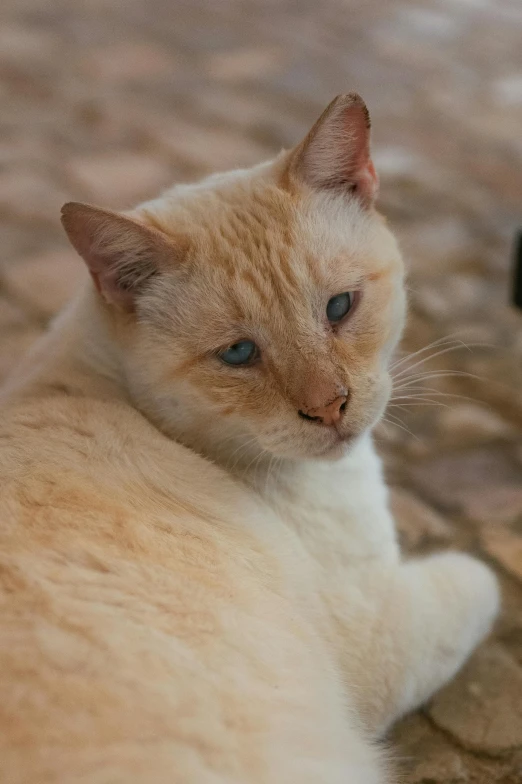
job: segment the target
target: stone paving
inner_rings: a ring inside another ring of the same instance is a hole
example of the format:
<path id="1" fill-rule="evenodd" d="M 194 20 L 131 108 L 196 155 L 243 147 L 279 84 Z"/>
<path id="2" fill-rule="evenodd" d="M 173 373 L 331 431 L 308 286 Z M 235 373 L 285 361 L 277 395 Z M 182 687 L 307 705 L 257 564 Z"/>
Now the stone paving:
<path id="1" fill-rule="evenodd" d="M 194 178 L 213 170 L 253 163 L 297 141 L 329 100 L 339 92 L 357 88 L 369 104 L 374 122 L 374 158 L 382 179 L 381 207 L 398 232 L 410 266 L 410 322 L 403 350 L 414 352 L 437 340 L 428 362 L 424 353 L 396 369 L 432 375 L 416 379 L 411 399 L 399 401 L 377 433 L 388 471 L 405 548 L 412 553 L 450 546 L 479 554 L 495 567 L 504 590 L 504 610 L 493 637 L 479 650 L 461 674 L 421 712 L 402 721 L 390 739 L 404 784 L 518 784 L 522 777 L 522 313 L 510 307 L 511 252 L 516 230 L 522 224 L 522 7 L 520 0 L 262 0 L 65 0 L 1 0 L 0 23 L 0 378 L 5 376 L 77 286 L 84 273 L 65 241 L 58 222 L 59 207 L 68 198 L 125 208 L 176 180 Z"/>

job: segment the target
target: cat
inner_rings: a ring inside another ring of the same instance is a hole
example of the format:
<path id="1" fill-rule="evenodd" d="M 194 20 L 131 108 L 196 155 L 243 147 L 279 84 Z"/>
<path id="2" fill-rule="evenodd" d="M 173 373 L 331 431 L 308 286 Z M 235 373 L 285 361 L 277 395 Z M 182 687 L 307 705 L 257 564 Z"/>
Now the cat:
<path id="1" fill-rule="evenodd" d="M 2 392 L 0 430 L 0 781 L 4 784 L 59 782 L 90 784 L 386 784 L 394 775 L 378 741 L 393 721 L 423 703 L 452 677 L 490 628 L 500 605 L 497 583 L 489 567 L 464 554 L 449 553 L 402 561 L 379 461 L 370 436 L 390 397 L 390 363 L 405 317 L 404 267 L 396 241 L 374 205 L 379 181 L 370 157 L 370 119 L 362 98 L 352 93 L 334 99 L 299 146 L 253 168 L 214 175 L 197 184 L 178 186 L 124 214 L 72 202 L 63 207 L 63 226 L 91 274 L 88 284 L 58 318 Z"/>

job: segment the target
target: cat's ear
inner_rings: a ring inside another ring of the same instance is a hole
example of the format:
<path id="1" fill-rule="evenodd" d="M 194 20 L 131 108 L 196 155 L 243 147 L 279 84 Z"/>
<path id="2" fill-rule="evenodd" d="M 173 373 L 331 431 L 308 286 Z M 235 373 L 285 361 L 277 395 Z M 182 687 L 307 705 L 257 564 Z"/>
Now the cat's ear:
<path id="1" fill-rule="evenodd" d="M 110 211 L 84 204 L 71 202 L 63 205 L 61 219 L 65 230 L 73 246 L 86 263 L 97 289 L 106 301 L 122 310 L 130 311 L 134 309 L 136 298 L 147 282 L 169 264 L 173 263 L 181 251 L 176 244 L 159 231 L 132 218 Z"/>
<path id="2" fill-rule="evenodd" d="M 334 190 L 357 196 L 364 205 L 370 205 L 376 197 L 378 189 L 378 179 L 370 155 L 370 118 L 368 110 L 362 98 L 356 92 L 336 97 L 326 109 L 305 138 L 290 154 L 288 174 L 295 183 L 304 182 L 312 188 L 320 190 Z"/>

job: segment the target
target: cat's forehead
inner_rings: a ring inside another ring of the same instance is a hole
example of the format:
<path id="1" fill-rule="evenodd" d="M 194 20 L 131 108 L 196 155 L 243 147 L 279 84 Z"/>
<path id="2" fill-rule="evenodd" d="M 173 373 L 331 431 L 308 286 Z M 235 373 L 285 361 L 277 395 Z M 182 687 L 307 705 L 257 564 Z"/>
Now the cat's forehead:
<path id="1" fill-rule="evenodd" d="M 190 238 L 194 257 L 201 269 L 220 270 L 231 278 L 244 277 L 250 281 L 261 278 L 279 285 L 282 277 L 289 284 L 295 286 L 303 285 L 307 277 L 316 280 L 326 270 L 330 261 L 349 257 L 356 266 L 378 255 L 381 250 L 375 242 L 375 219 L 371 220 L 356 205 L 339 204 L 329 196 L 288 192 L 277 183 L 263 177 L 211 183 L 207 187 L 181 188 L 146 206 L 146 214 L 161 231 L 175 236 L 181 232 Z"/>
<path id="2" fill-rule="evenodd" d="M 265 267 L 275 260 L 276 255 L 282 258 L 286 257 L 291 249 L 299 240 L 296 228 L 297 210 L 288 195 L 273 187 L 266 187 L 246 190 L 242 193 L 227 194 L 219 194 L 205 210 L 205 204 L 198 204 L 197 208 L 200 218 L 197 232 L 201 245 L 211 248 L 213 263 L 225 265 L 250 262 L 256 265 Z"/>
<path id="3" fill-rule="evenodd" d="M 281 189 L 270 183 L 247 182 L 233 182 L 220 187 L 209 185 L 204 189 L 200 186 L 175 188 L 163 197 L 143 205 L 141 212 L 167 235 L 182 232 L 191 237 L 194 242 L 201 244 L 210 243 L 216 246 L 220 243 L 229 247 L 239 247 L 252 244 L 259 245 L 267 241 L 267 232 L 273 242 L 288 235 L 289 228 L 295 219 L 295 207 L 290 196 Z"/>
<path id="4" fill-rule="evenodd" d="M 276 181 L 239 179 L 232 183 L 178 188 L 159 199 L 142 207 L 142 214 L 156 228 L 175 239 L 180 233 L 189 239 L 190 250 L 180 265 L 185 267 L 186 275 L 165 278 L 163 286 L 155 289 L 155 299 L 151 306 L 154 321 L 164 327 L 173 323 L 188 336 L 196 335 L 199 350 L 213 350 L 216 344 L 234 343 L 245 334 L 265 343 L 284 345 L 290 340 L 313 342 L 320 329 L 324 308 L 329 298 L 342 292 L 358 290 L 365 281 L 384 280 L 383 296 L 388 297 L 400 281 L 401 263 L 398 249 L 384 222 L 376 212 L 362 209 L 356 199 L 340 198 L 331 193 L 318 194 L 304 188 L 298 193 L 289 192 Z"/>

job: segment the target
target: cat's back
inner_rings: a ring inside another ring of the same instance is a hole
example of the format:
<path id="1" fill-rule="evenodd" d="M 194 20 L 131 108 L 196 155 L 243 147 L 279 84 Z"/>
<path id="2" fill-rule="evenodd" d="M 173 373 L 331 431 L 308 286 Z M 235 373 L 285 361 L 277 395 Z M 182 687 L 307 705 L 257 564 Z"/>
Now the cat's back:
<path id="1" fill-rule="evenodd" d="M 26 396 L 8 401 L 0 406 L 0 498 L 14 505 L 19 525 L 35 514 L 53 517 L 53 531 L 68 518 L 70 524 L 95 510 L 98 515 L 98 524 L 94 530 L 82 518 L 82 531 L 100 536 L 103 518 L 113 523 L 118 505 L 125 506 L 127 516 L 137 511 L 135 501 L 138 497 L 149 515 L 153 509 L 167 509 L 172 513 L 179 508 L 196 516 L 204 516 L 210 509 L 219 517 L 221 500 L 227 496 L 218 489 L 225 482 L 236 496 L 244 491 L 203 457 L 165 437 L 125 401 L 59 392 L 40 396 Z M 38 536 L 38 528 L 31 525 L 33 535 Z"/>
<path id="2" fill-rule="evenodd" d="M 209 462 L 163 437 L 124 402 L 77 398 L 59 393 L 4 406 L 0 429 L 0 732 L 5 746 L 1 755 L 9 784 L 38 781 L 149 782 L 315 781 L 327 758 L 332 776 L 321 781 L 343 782 L 347 748 L 372 769 L 372 754 L 347 734 L 339 686 L 319 639 L 313 633 L 284 562 L 284 533 L 247 492 Z"/>
<path id="3" fill-rule="evenodd" d="M 183 568 L 207 567 L 209 577 L 223 566 L 222 557 L 231 558 L 234 551 L 251 550 L 266 560 L 271 546 L 263 543 L 263 531 L 255 531 L 256 520 L 270 514 L 258 498 L 205 458 L 164 436 L 125 401 L 61 393 L 24 397 L 2 406 L 0 420 L 0 535 L 11 553 L 34 553 L 41 562 L 51 553 L 69 563 L 99 554 L 99 574 L 105 573 L 101 562 L 115 559 L 138 563 L 145 569 L 150 563 L 157 569 L 176 560 L 178 575 Z M 273 518 L 266 521 L 265 531 L 276 524 Z"/>

